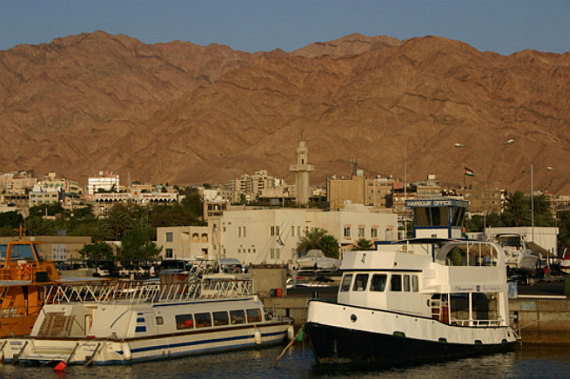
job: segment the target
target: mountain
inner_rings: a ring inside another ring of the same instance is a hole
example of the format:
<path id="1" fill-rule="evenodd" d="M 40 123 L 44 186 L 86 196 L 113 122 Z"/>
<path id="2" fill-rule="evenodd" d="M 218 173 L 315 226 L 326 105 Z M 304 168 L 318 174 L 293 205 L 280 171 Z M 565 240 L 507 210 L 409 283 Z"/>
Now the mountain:
<path id="1" fill-rule="evenodd" d="M 479 51 L 462 42 L 438 37 L 414 38 L 402 41 L 387 37 L 368 37 L 355 34 L 325 43 L 315 43 L 290 53 L 277 49 L 270 52 L 244 53 L 216 43 L 205 47 L 179 41 L 149 45 L 127 36 L 97 32 L 56 39 L 48 44 L 34 46 L 22 45 L 0 53 L 0 120 L 1 134 L 0 170 L 33 169 L 41 173 L 52 171 L 85 182 L 86 178 L 105 168 L 135 180 L 174 184 L 226 182 L 243 174 L 266 168 L 272 175 L 294 181 L 287 167 L 295 161 L 296 142 L 302 137 L 308 142 L 310 162 L 317 165 L 310 182 L 321 184 L 328 175 L 349 176 L 351 159 L 357 159 L 368 176 L 391 175 L 403 178 L 406 165 L 407 180 L 421 180 L 430 172 L 446 183 L 463 183 L 463 166 L 469 166 L 476 174 L 468 183 L 482 183 L 485 170 L 489 185 L 530 192 L 530 165 L 534 163 L 534 188 L 562 194 L 570 193 L 570 92 L 570 53 L 555 54 L 526 50 L 508 56 Z M 498 146 L 512 137 L 517 141 L 512 145 Z M 454 148 L 454 142 L 470 146 L 463 149 Z"/>

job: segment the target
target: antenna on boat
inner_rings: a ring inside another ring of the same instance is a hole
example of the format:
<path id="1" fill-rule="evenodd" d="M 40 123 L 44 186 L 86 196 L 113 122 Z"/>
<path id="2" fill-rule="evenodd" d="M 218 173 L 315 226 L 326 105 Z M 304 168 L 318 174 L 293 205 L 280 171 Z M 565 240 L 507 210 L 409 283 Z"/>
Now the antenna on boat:
<path id="1" fill-rule="evenodd" d="M 18 238 L 19 239 L 21 240 L 25 235 L 25 233 L 27 229 L 25 228 L 24 228 L 20 223 L 19 228 L 14 228 L 13 230 L 18 232 L 19 233 Z"/>

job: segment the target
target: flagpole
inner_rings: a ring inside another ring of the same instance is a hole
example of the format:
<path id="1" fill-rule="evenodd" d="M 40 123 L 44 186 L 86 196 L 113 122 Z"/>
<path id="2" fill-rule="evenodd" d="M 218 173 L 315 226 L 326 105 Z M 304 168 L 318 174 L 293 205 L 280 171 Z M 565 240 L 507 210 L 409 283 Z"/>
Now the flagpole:
<path id="1" fill-rule="evenodd" d="M 483 175 L 484 177 L 482 203 L 483 207 L 484 221 L 483 230 L 484 234 L 484 238 L 486 238 L 486 227 L 487 205 L 487 179 L 486 160 L 486 156 L 494 149 L 501 146 L 513 144 L 516 141 L 513 139 L 508 140 L 508 141 L 494 145 L 493 145 L 486 150 L 482 151 L 477 148 L 473 146 L 456 143 L 455 142 L 454 147 L 459 148 L 469 148 L 478 153 L 483 162 Z"/>

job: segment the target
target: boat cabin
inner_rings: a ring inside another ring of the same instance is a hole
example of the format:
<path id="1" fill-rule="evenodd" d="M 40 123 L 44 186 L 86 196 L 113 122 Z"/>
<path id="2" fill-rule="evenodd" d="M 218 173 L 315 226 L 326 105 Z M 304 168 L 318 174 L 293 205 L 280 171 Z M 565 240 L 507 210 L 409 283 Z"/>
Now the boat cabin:
<path id="1" fill-rule="evenodd" d="M 338 303 L 384 310 L 438 320 L 446 324 L 465 326 L 508 325 L 505 256 L 501 247 L 491 242 L 469 241 L 450 241 L 437 243 L 425 241 L 406 242 L 383 245 L 378 251 L 355 251 L 347 252 L 341 268 L 343 274 L 338 294 Z"/>

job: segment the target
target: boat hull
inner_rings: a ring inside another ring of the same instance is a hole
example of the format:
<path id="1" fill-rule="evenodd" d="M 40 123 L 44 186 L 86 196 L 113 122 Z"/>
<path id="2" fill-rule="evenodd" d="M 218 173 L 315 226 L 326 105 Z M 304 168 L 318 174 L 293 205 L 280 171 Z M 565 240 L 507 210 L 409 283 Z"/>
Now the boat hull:
<path id="1" fill-rule="evenodd" d="M 474 327 L 450 325 L 428 318 L 392 312 L 320 301 L 311 301 L 309 305 L 308 317 L 305 328 L 317 362 L 321 364 L 346 364 L 380 366 L 395 366 L 437 361 L 509 351 L 514 349 L 516 338 L 511 329 L 506 326 L 484 327 Z"/>
<path id="2" fill-rule="evenodd" d="M 274 323 L 256 327 L 232 328 L 216 331 L 186 333 L 177 335 L 159 336 L 151 338 L 132 338 L 121 340 L 106 339 L 48 338 L 34 338 L 30 337 L 14 338 L 7 338 L 3 340 L 1 353 L 5 362 L 10 363 L 45 364 L 51 362 L 65 361 L 69 365 L 84 365 L 88 364 L 103 365 L 129 364 L 143 361 L 167 359 L 186 356 L 272 346 L 283 343 L 288 338 L 290 323 Z"/>
<path id="3" fill-rule="evenodd" d="M 311 344 L 315 358 L 319 364 L 345 364 L 359 366 L 375 366 L 384 367 L 409 365 L 441 361 L 474 356 L 512 351 L 515 343 L 484 344 L 458 344 L 428 341 L 378 333 L 374 333 L 311 323 L 306 323 L 305 328 Z"/>

